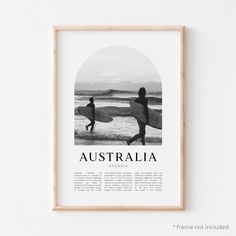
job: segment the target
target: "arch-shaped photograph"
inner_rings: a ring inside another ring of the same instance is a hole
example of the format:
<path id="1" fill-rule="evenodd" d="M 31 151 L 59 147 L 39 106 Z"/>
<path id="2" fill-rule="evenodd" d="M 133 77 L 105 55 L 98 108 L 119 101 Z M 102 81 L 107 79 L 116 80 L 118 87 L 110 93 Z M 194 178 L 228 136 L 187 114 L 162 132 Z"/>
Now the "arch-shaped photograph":
<path id="1" fill-rule="evenodd" d="M 75 79 L 74 96 L 75 107 L 74 116 L 75 132 L 74 130 L 75 145 L 162 145 L 162 87 L 161 78 L 157 68 L 151 60 L 144 53 L 137 49 L 120 45 L 103 48 L 90 55 L 79 68 Z"/>

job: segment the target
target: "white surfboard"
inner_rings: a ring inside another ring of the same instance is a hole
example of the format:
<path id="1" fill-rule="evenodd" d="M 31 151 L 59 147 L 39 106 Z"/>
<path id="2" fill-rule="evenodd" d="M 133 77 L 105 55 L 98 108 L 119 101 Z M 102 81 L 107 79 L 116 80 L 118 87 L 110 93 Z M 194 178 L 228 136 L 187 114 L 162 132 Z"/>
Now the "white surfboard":
<path id="1" fill-rule="evenodd" d="M 137 103 L 133 101 L 130 102 L 131 112 L 135 118 L 146 124 L 147 122 L 144 110 L 144 105 Z M 149 123 L 148 125 L 154 128 L 161 129 L 162 129 L 162 114 L 149 108 L 148 107 L 149 117 Z"/>
<path id="2" fill-rule="evenodd" d="M 114 119 L 111 116 L 106 113 L 99 110 L 95 108 L 95 120 L 101 122 L 110 122 Z M 83 107 L 79 106 L 81 107 L 77 107 L 77 113 L 78 115 L 82 115 L 88 118 L 89 119 L 93 119 L 92 112 L 92 108 L 90 107 Z"/>

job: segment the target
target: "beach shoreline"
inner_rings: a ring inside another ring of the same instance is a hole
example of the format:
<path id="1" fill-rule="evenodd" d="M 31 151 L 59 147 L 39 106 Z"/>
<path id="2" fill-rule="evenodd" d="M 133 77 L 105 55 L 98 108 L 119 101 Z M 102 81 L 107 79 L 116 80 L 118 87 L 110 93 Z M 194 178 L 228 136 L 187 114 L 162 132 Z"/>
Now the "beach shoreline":
<path id="1" fill-rule="evenodd" d="M 120 141 L 108 140 L 110 141 L 106 140 L 97 140 L 89 139 L 91 140 L 85 139 L 83 139 L 75 138 L 74 143 L 76 145 L 102 145 L 100 146 L 105 145 L 127 145 L 126 141 Z M 149 143 L 147 141 L 145 146 L 161 145 L 161 143 Z M 141 145 L 142 145 L 141 141 L 136 141 L 131 144 L 131 146 L 136 145 L 134 146 Z"/>
<path id="2" fill-rule="evenodd" d="M 75 145 L 127 145 L 127 139 L 128 141 L 131 137 L 123 135 L 117 135 L 116 137 L 108 136 L 96 133 L 97 132 L 92 133 L 88 132 L 78 133 L 78 132 L 76 129 L 74 133 Z M 162 139 L 157 137 L 146 137 L 146 145 L 161 145 L 162 143 Z M 131 145 L 142 145 L 141 141 L 140 139 L 135 142 Z"/>

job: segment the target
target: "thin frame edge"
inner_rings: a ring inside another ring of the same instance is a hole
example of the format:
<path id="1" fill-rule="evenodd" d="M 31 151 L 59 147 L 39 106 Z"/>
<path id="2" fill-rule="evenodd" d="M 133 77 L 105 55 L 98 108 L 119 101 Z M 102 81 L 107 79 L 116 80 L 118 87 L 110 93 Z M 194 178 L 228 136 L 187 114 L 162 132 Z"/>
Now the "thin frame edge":
<path id="1" fill-rule="evenodd" d="M 182 211 L 184 210 L 184 206 L 180 205 L 181 206 L 61 206 L 57 205 L 52 208 L 53 211 Z"/>
<path id="2" fill-rule="evenodd" d="M 181 31 L 186 27 L 183 25 L 54 25 L 52 26 L 54 30 L 55 31 Z"/>

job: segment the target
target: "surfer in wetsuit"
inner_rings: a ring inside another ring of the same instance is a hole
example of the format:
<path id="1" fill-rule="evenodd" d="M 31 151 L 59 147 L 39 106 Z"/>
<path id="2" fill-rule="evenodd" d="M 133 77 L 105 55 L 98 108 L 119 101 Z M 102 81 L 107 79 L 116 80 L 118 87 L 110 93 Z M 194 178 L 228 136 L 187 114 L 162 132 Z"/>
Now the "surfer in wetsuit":
<path id="1" fill-rule="evenodd" d="M 139 97 L 134 100 L 134 101 L 143 105 L 144 107 L 144 111 L 146 118 L 147 121 L 146 124 L 137 119 L 138 124 L 139 128 L 139 133 L 137 134 L 133 137 L 127 141 L 128 146 L 129 145 L 134 141 L 140 138 L 141 138 L 142 144 L 145 145 L 145 137 L 146 129 L 145 131 L 146 125 L 147 124 L 149 124 L 149 120 L 148 105 L 148 99 L 146 97 L 146 89 L 143 87 L 141 87 L 138 92 Z"/>
<path id="2" fill-rule="evenodd" d="M 89 123 L 86 127 L 87 132 L 88 131 L 88 127 L 91 126 L 90 131 L 91 132 L 92 132 L 95 124 L 95 108 L 94 101 L 93 97 L 90 97 L 89 99 L 90 103 L 85 106 L 88 107 L 92 108 L 92 117 L 94 118 L 90 119 L 89 119 L 90 121 L 90 125 Z"/>

